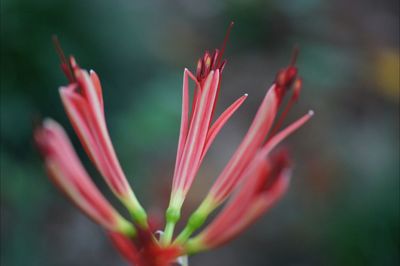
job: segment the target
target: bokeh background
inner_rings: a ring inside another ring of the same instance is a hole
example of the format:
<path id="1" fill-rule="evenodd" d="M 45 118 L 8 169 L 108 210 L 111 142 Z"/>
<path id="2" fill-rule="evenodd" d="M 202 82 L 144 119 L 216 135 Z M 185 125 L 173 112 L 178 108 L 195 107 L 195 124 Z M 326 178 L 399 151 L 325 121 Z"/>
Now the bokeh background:
<path id="1" fill-rule="evenodd" d="M 66 83 L 51 42 L 51 34 L 58 34 L 66 52 L 74 54 L 83 67 L 96 69 L 103 83 L 108 124 L 118 155 L 137 194 L 153 215 L 161 215 L 168 199 L 179 129 L 182 73 L 184 67 L 194 70 L 197 60 L 205 50 L 219 47 L 229 21 L 234 20 L 235 24 L 226 53 L 227 60 L 218 111 L 247 91 L 249 98 L 222 132 L 208 156 L 185 205 L 186 210 L 194 208 L 224 165 L 246 131 L 266 89 L 273 80 L 276 71 L 288 63 L 293 45 L 298 44 L 301 49 L 298 64 L 304 80 L 304 89 L 299 102 L 289 116 L 289 122 L 313 108 L 316 113 L 314 119 L 285 143 L 292 150 L 295 163 L 294 179 L 289 192 L 281 202 L 239 238 L 220 249 L 192 257 L 189 265 L 399 265 L 399 1 L 348 0 L 248 1 L 238 0 L 216 1 L 175 0 L 169 1 L 104 1 L 1 0 L 1 266 L 38 265 L 126 265 L 108 241 L 103 231 L 79 212 L 54 188 L 45 175 L 39 157 L 32 144 L 32 122 L 39 117 L 49 116 L 64 124 L 89 172 L 109 198 L 113 199 L 79 145 L 60 104 L 57 88 Z"/>

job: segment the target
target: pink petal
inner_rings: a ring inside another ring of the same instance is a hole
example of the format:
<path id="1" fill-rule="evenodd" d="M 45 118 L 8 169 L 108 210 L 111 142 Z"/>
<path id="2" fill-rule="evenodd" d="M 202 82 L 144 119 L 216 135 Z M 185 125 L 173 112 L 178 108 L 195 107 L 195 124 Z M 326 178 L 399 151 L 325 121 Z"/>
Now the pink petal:
<path id="1" fill-rule="evenodd" d="M 209 194 L 218 204 L 222 203 L 232 191 L 237 183 L 240 181 L 241 174 L 246 166 L 254 156 L 256 152 L 266 137 L 276 115 L 278 104 L 278 99 L 274 84 L 268 91 L 245 137 L 216 181 L 212 187 Z"/>
<path id="2" fill-rule="evenodd" d="M 65 108 L 69 118 L 82 144 L 88 153 L 89 156 L 103 176 L 106 182 L 118 197 L 125 197 L 131 195 L 131 189 L 122 170 L 117 158 L 108 133 L 104 116 L 104 111 L 102 107 L 102 98 L 99 94 L 100 90 L 96 84 L 97 80 L 95 73 L 90 77 L 86 71 L 75 68 L 75 75 L 79 84 L 80 91 L 72 90 L 70 86 L 65 88 L 61 88 L 60 93 Z M 95 84 L 91 81 L 95 79 Z"/>
<path id="3" fill-rule="evenodd" d="M 215 138 L 226 123 L 235 112 L 242 104 L 248 96 L 249 95 L 245 94 L 234 102 L 233 104 L 226 109 L 214 123 L 211 127 L 208 132 L 206 141 L 202 154 L 200 161 L 202 161 L 204 157 Z"/>
<path id="4" fill-rule="evenodd" d="M 284 193 L 288 187 L 290 172 L 286 163 L 281 165 L 277 164 L 276 160 L 272 159 L 266 160 L 262 152 L 258 152 L 256 157 L 246 170 L 246 174 L 244 184 L 228 203 L 227 205 L 208 227 L 196 237 L 206 248 L 213 248 L 219 246 L 234 238 L 252 224 L 276 202 Z M 278 166 L 276 173 L 272 170 Z"/>
<path id="5" fill-rule="evenodd" d="M 99 77 L 98 76 L 95 72 L 96 71 L 90 70 L 90 78 L 94 87 L 96 90 L 97 96 L 101 106 L 101 110 L 102 108 L 104 111 L 104 106 L 102 92 L 102 88 Z"/>
<path id="6" fill-rule="evenodd" d="M 35 134 L 35 140 L 40 150 L 44 157 L 46 168 L 52 180 L 60 190 L 64 192 L 70 200 L 74 203 L 87 215 L 96 222 L 110 230 L 117 230 L 121 221 L 128 222 L 118 214 L 103 196 L 91 180 L 80 162 L 66 134 L 60 125 L 54 121 L 49 119 L 44 122 L 43 127 L 36 129 Z"/>
<path id="7" fill-rule="evenodd" d="M 183 83 L 182 100 L 182 105 L 181 122 L 177 154 L 176 159 L 174 176 L 175 176 L 178 169 L 179 163 L 180 165 L 181 158 L 186 141 L 188 128 L 189 104 L 189 87 L 188 76 L 190 71 L 186 69 L 184 71 Z"/>
<path id="8" fill-rule="evenodd" d="M 211 113 L 215 98 L 219 81 L 219 70 L 215 71 L 211 71 L 202 89 L 198 102 L 195 108 L 193 119 L 190 126 L 186 143 L 183 152 L 181 161 L 177 173 L 177 175 L 173 178 L 176 179 L 175 186 L 172 191 L 173 195 L 177 189 L 183 189 L 183 193 L 186 194 L 193 180 L 198 169 L 199 162 L 208 131 L 208 125 L 211 118 Z"/>
<path id="9" fill-rule="evenodd" d="M 84 98 L 79 94 L 72 92 L 70 89 L 61 87 L 60 92 L 61 98 L 67 114 L 76 133 L 81 141 L 81 143 L 89 157 L 96 166 L 100 172 L 103 176 L 107 177 L 111 176 L 111 171 L 108 163 L 105 157 L 98 144 L 98 141 L 92 125 L 95 123 L 90 111 Z M 107 183 L 109 183 L 111 187 L 116 187 L 116 184 L 107 179 Z"/>
<path id="10" fill-rule="evenodd" d="M 281 131 L 275 135 L 270 139 L 269 139 L 263 147 L 262 151 L 264 155 L 265 156 L 282 141 L 290 135 L 301 127 L 314 115 L 314 111 L 309 111 L 307 114 L 297 120 Z"/>

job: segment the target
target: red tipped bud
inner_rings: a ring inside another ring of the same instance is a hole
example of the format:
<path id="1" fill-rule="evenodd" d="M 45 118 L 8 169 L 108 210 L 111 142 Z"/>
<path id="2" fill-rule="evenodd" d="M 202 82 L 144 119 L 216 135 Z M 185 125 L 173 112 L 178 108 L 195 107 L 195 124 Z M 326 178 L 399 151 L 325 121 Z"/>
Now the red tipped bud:
<path id="1" fill-rule="evenodd" d="M 196 74 L 197 79 L 200 79 L 202 70 L 203 62 L 202 64 L 202 59 L 200 58 L 197 63 Z"/>
<path id="2" fill-rule="evenodd" d="M 276 84 L 280 87 L 284 88 L 288 87 L 292 85 L 297 75 L 297 68 L 293 66 L 289 66 L 289 67 L 278 72 L 276 79 Z"/>
<path id="3" fill-rule="evenodd" d="M 199 82 L 203 81 L 208 75 L 211 71 L 219 70 L 221 74 L 226 63 L 226 60 L 223 60 L 223 56 L 230 33 L 232 27 L 235 23 L 231 22 L 227 30 L 224 40 L 222 44 L 221 49 L 215 49 L 214 53 L 210 54 L 207 50 L 205 53 L 202 58 L 199 59 L 197 65 L 196 73 L 196 77 Z"/>
<path id="4" fill-rule="evenodd" d="M 301 78 L 297 78 L 294 82 L 293 87 L 293 92 L 292 99 L 295 101 L 297 101 L 300 95 L 300 94 L 302 87 L 302 83 L 303 83 Z"/>

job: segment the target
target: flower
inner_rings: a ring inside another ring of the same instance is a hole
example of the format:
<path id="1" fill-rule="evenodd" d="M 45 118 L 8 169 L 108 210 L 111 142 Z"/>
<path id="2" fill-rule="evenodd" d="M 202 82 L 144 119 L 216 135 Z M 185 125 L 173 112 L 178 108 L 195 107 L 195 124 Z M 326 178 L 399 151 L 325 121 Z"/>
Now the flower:
<path id="1" fill-rule="evenodd" d="M 101 83 L 97 75 L 92 69 L 90 73 L 80 68 L 76 62 L 75 58 L 71 56 L 68 63 L 59 45 L 56 45 L 61 59 L 61 66 L 70 83 L 66 86 L 62 86 L 59 90 L 61 99 L 69 119 L 83 146 L 86 152 L 101 174 L 106 182 L 113 192 L 127 207 L 137 222 L 146 228 L 146 214 L 136 197 L 127 180 L 118 160 L 108 133 L 107 127 L 104 114 L 104 108 Z M 57 38 L 54 42 L 58 43 Z"/>
<path id="2" fill-rule="evenodd" d="M 72 55 L 67 60 L 56 38 L 55 42 L 61 61 L 61 67 L 68 78 L 69 84 L 60 88 L 60 96 L 68 117 L 84 149 L 114 194 L 130 212 L 133 221 L 127 220 L 115 210 L 96 187 L 81 164 L 65 132 L 58 123 L 50 119 L 46 119 L 43 124 L 35 129 L 34 138 L 43 157 L 46 169 L 51 179 L 68 198 L 89 217 L 104 228 L 121 255 L 134 265 L 149 266 L 167 266 L 187 255 L 218 247 L 240 234 L 283 196 L 289 184 L 291 173 L 291 166 L 288 151 L 284 150 L 274 152 L 275 147 L 287 137 L 306 123 L 314 113 L 309 112 L 281 131 L 281 126 L 287 114 L 299 97 L 302 86 L 295 64 L 298 52 L 296 48 L 289 66 L 279 71 L 274 82 L 267 92 L 244 138 L 200 205 L 189 218 L 185 227 L 180 234 L 174 236 L 174 228 L 180 217 L 181 208 L 207 152 L 222 128 L 248 97 L 246 93 L 235 101 L 214 121 L 215 109 L 221 85 L 222 74 L 226 63 L 223 56 L 226 45 L 233 23 L 231 23 L 221 48 L 211 53 L 207 52 L 199 59 L 195 74 L 185 68 L 183 75 L 182 115 L 178 145 L 170 199 L 166 214 L 166 222 L 164 232 L 156 231 L 148 222 L 147 214 L 137 199 L 119 163 L 109 135 L 105 118 L 101 83 L 95 71 L 88 72 L 80 67 Z M 210 224 L 194 237 L 192 235 L 207 219 L 210 214 L 228 199 L 228 203 Z M 293 93 L 278 119 L 278 112 L 286 95 L 291 89 Z M 194 83 L 194 93 L 191 105 L 189 105 L 189 79 Z"/>

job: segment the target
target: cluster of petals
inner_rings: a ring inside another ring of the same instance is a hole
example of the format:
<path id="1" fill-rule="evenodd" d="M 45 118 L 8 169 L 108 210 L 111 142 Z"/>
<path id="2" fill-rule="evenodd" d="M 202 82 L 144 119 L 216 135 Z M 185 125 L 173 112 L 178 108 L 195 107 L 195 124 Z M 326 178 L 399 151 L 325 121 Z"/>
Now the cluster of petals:
<path id="1" fill-rule="evenodd" d="M 68 85 L 60 88 L 60 96 L 68 117 L 85 151 L 111 190 L 127 209 L 132 216 L 132 220 L 128 220 L 118 213 L 102 195 L 88 175 L 75 152 L 65 132 L 57 122 L 47 118 L 35 131 L 35 140 L 43 156 L 47 172 L 54 183 L 69 199 L 89 217 L 104 228 L 117 249 L 132 265 L 147 266 L 168 266 L 180 257 L 220 246 L 238 235 L 271 207 L 285 192 L 289 183 L 291 172 L 291 165 L 287 150 L 273 151 L 279 143 L 309 120 L 312 115 L 311 111 L 280 131 L 284 118 L 298 98 L 302 85 L 295 66 L 296 52 L 289 66 L 279 71 L 273 84 L 266 92 L 265 96 L 246 134 L 227 164 L 219 174 L 204 200 L 188 219 L 186 226 L 180 234 L 174 235 L 174 228 L 180 217 L 181 208 L 202 164 L 204 157 L 222 128 L 248 97 L 247 93 L 240 97 L 214 120 L 215 110 L 221 86 L 222 74 L 226 64 L 223 55 L 230 28 L 221 49 L 217 49 L 212 53 L 207 52 L 199 59 L 195 74 L 185 68 L 183 76 L 182 114 L 178 145 L 170 199 L 166 214 L 166 227 L 160 235 L 149 225 L 146 213 L 137 199 L 119 163 L 107 129 L 101 85 L 97 74 L 93 71 L 88 72 L 80 68 L 73 57 L 66 58 L 61 49 L 57 45 L 61 60 L 61 66 L 69 81 Z M 204 224 L 210 214 L 228 199 L 223 209 L 210 224 L 193 237 L 193 233 Z M 283 104 L 283 98 L 292 90 L 291 97 L 279 117 L 278 112 Z M 194 85 L 192 101 L 189 100 L 191 84 Z"/>

